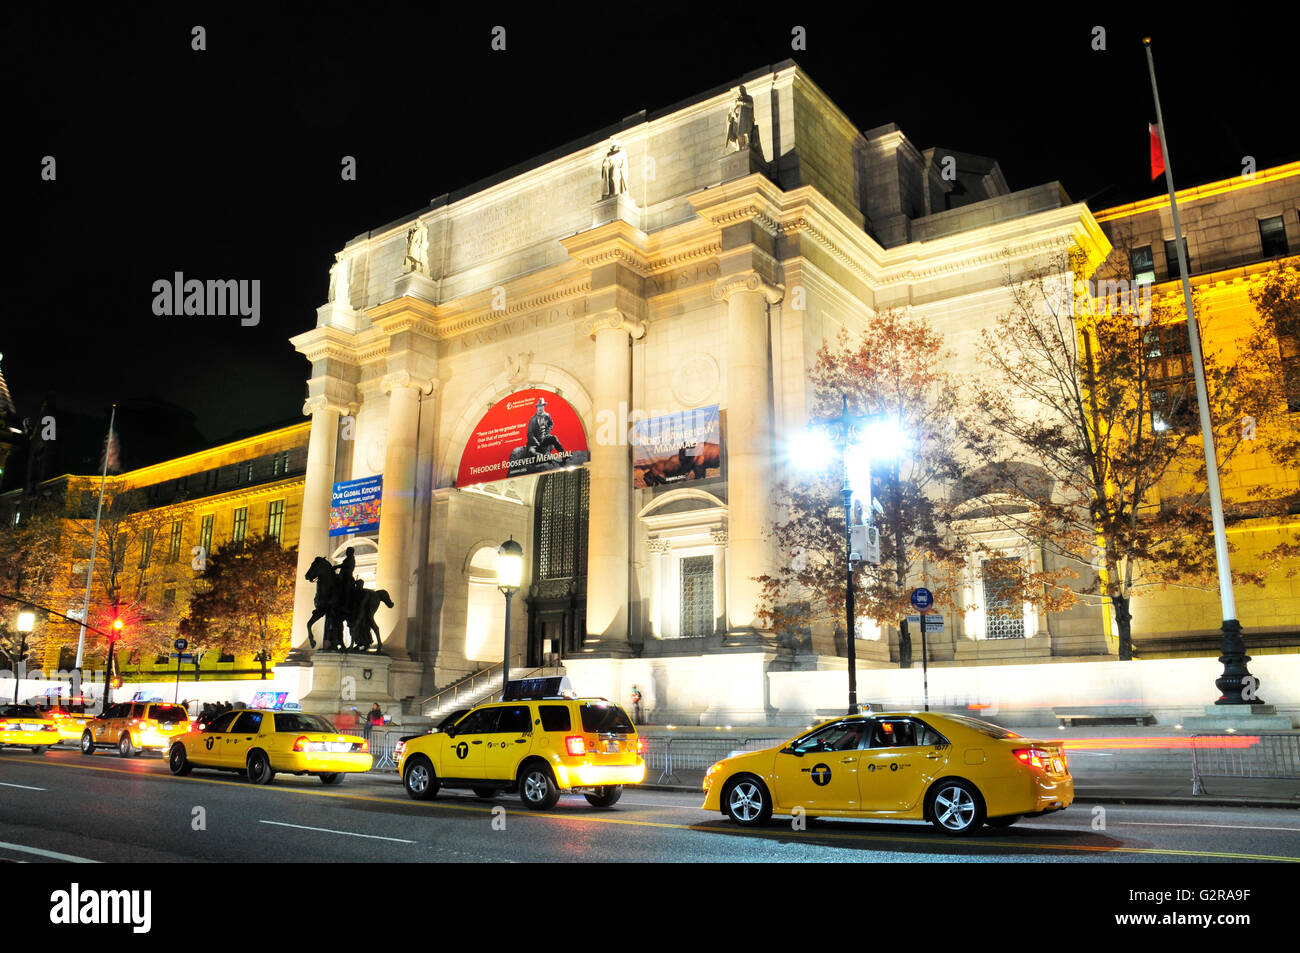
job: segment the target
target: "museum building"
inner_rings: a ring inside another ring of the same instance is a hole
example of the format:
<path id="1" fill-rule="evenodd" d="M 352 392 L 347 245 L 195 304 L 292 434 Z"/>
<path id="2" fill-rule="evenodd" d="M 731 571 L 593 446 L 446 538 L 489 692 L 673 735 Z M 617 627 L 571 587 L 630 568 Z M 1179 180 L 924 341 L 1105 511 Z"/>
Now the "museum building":
<path id="1" fill-rule="evenodd" d="M 767 672 L 794 667 L 844 669 L 832 632 L 814 632 L 810 650 L 797 655 L 760 626 L 758 577 L 778 559 L 764 533 L 773 518 L 772 487 L 784 476 L 783 442 L 808 421 L 811 367 L 822 342 L 884 308 L 904 308 L 931 321 L 955 354 L 953 371 L 973 371 L 973 340 L 1010 303 L 1004 281 L 1074 247 L 1099 262 L 1111 246 L 1091 212 L 1053 182 L 1011 193 L 996 161 L 945 148 L 919 149 L 893 124 L 861 131 L 794 62 L 786 61 L 656 113 L 642 113 L 462 191 L 438 197 L 419 213 L 357 236 L 339 252 L 315 327 L 291 339 L 311 366 L 305 412 L 311 419 L 299 543 L 300 568 L 289 664 L 312 664 L 314 698 L 325 702 L 345 668 L 305 644 L 315 588 L 300 579 L 318 554 L 337 562 L 352 547 L 356 576 L 394 601 L 377 615 L 387 658 L 369 663 L 375 692 L 429 715 L 437 689 L 501 661 L 506 604 L 495 585 L 496 548 L 511 537 L 524 548 L 524 578 L 511 615 L 512 671 L 561 662 L 579 690 L 628 702 L 635 685 L 659 721 L 763 722 L 769 713 Z M 1107 654 L 1102 616 L 1088 607 L 1044 618 L 1027 605 L 1016 639 L 1000 638 L 978 607 L 953 621 L 938 657 L 965 661 Z M 890 665 L 891 632 L 859 632 L 862 664 Z M 1042 556 L 1008 537 L 1007 554 L 1034 561 Z M 968 605 L 980 582 L 971 566 Z"/>

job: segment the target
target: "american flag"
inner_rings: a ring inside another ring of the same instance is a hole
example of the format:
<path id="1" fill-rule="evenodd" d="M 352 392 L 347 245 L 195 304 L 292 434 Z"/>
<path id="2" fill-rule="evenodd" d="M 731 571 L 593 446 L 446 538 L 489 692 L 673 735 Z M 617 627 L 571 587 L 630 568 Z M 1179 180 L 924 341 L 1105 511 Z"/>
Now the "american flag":
<path id="1" fill-rule="evenodd" d="M 104 448 L 100 463 L 102 471 L 115 473 L 120 472 L 120 450 L 118 438 L 115 428 L 111 426 L 104 443 Z"/>

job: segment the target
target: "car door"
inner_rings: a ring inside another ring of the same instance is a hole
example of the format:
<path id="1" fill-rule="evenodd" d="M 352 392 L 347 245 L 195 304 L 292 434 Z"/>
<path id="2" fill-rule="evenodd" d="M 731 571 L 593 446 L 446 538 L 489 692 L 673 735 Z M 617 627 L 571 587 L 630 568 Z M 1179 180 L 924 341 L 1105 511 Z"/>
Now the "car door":
<path id="1" fill-rule="evenodd" d="M 859 775 L 863 809 L 870 812 L 891 813 L 910 811 L 918 804 L 931 782 L 943 772 L 948 763 L 951 747 L 941 735 L 923 721 L 908 717 L 883 717 L 876 719 L 868 741 L 868 748 L 861 754 Z"/>
<path id="2" fill-rule="evenodd" d="M 92 732 L 96 743 L 105 744 L 116 743 L 120 737 L 122 727 L 126 724 L 131 707 L 131 703 L 116 703 L 108 706 L 97 721 Z"/>
<path id="3" fill-rule="evenodd" d="M 191 746 L 187 744 L 187 757 L 196 763 L 207 766 L 222 766 L 226 740 L 229 734 L 229 730 L 236 717 L 243 712 L 233 711 L 221 714 L 202 731 L 194 751 L 188 750 Z"/>
<path id="4" fill-rule="evenodd" d="M 495 707 L 486 707 L 472 711 L 454 727 L 454 735 L 446 739 L 440 775 L 446 778 L 482 779 L 484 775 L 487 744 L 495 730 L 499 709 Z"/>
<path id="5" fill-rule="evenodd" d="M 222 748 L 223 752 L 221 758 L 224 767 L 242 767 L 246 764 L 248 752 L 258 744 L 258 737 L 261 732 L 264 716 L 263 712 L 246 710 L 239 713 L 239 717 L 234 721 L 226 735 Z"/>
<path id="6" fill-rule="evenodd" d="M 847 719 L 824 727 L 793 741 L 775 756 L 774 766 L 775 800 L 777 805 L 787 808 L 801 807 L 808 811 L 823 810 L 856 810 L 860 808 L 858 775 L 862 744 L 866 736 L 865 723 L 862 719 Z"/>
<path id="7" fill-rule="evenodd" d="M 497 721 L 485 744 L 484 767 L 484 778 L 508 780 L 514 779 L 520 761 L 529 750 L 532 731 L 532 715 L 529 705 L 499 707 Z"/>

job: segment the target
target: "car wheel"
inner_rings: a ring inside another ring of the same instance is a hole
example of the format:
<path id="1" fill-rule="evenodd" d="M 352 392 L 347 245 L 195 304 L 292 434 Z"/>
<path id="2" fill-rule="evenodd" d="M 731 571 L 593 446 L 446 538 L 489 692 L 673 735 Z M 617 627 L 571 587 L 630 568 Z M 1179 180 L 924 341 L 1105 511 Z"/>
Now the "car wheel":
<path id="1" fill-rule="evenodd" d="M 182 744 L 178 743 L 173 745 L 169 753 L 169 767 L 172 774 L 176 776 L 187 776 L 193 771 L 193 765 L 189 760 Z"/>
<path id="2" fill-rule="evenodd" d="M 32 753 L 40 755 L 44 755 L 47 749 L 47 746 L 41 745 L 37 745 L 31 747 Z"/>
<path id="3" fill-rule="evenodd" d="M 128 732 L 124 732 L 119 739 L 118 748 L 119 755 L 124 758 L 134 756 L 140 752 L 133 746 Z"/>
<path id="4" fill-rule="evenodd" d="M 94 751 L 94 746 L 93 737 L 89 731 L 83 733 L 80 744 L 80 749 L 83 755 L 93 755 Z"/>
<path id="5" fill-rule="evenodd" d="M 537 810 L 550 810 L 558 802 L 560 793 L 549 767 L 540 763 L 535 763 L 525 767 L 520 776 L 519 788 L 521 799 L 526 808 Z"/>
<path id="6" fill-rule="evenodd" d="M 986 819 L 987 826 L 996 828 L 1006 828 L 1011 826 L 1022 819 L 1022 815 L 1009 815 Z"/>
<path id="7" fill-rule="evenodd" d="M 771 817 L 772 807 L 770 795 L 765 785 L 755 777 L 746 775 L 729 782 L 722 792 L 722 803 L 724 812 L 732 821 L 743 826 L 754 827 L 765 825 Z"/>
<path id="8" fill-rule="evenodd" d="M 340 772 L 326 773 L 319 775 L 321 782 L 326 785 L 336 785 L 341 784 L 344 778 L 344 773 Z"/>
<path id="9" fill-rule="evenodd" d="M 600 787 L 596 793 L 586 793 L 586 798 L 592 806 L 600 808 L 610 808 L 621 798 L 623 791 L 623 785 L 608 785 Z"/>
<path id="10" fill-rule="evenodd" d="M 955 779 L 942 781 L 933 788 L 929 797 L 929 817 L 933 824 L 947 835 L 959 836 L 971 834 L 979 830 L 983 823 L 985 815 L 982 800 L 976 788 L 967 782 Z"/>
<path id="11" fill-rule="evenodd" d="M 248 755 L 246 763 L 248 778 L 252 783 L 262 785 L 270 784 L 274 780 L 275 774 L 265 753 L 259 750 L 255 750 Z"/>
<path id="12" fill-rule="evenodd" d="M 431 764 L 425 756 L 418 756 L 408 760 L 404 772 L 403 779 L 404 787 L 411 798 L 419 800 L 429 800 L 436 796 L 439 789 L 439 784 Z"/>
<path id="13" fill-rule="evenodd" d="M 485 800 L 490 800 L 494 799 L 497 793 L 497 789 L 486 787 L 475 787 L 473 790 L 476 797 Z"/>

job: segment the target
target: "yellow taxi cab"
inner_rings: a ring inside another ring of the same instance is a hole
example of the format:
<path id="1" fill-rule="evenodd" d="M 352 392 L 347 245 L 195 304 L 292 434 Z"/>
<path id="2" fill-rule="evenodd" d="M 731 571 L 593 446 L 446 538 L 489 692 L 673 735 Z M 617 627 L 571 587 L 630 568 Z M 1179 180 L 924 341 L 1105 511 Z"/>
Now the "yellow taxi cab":
<path id="1" fill-rule="evenodd" d="M 224 713 L 202 728 L 195 728 L 174 740 L 169 751 L 169 766 L 173 775 L 188 776 L 195 767 L 233 771 L 245 774 L 254 784 L 270 784 L 277 772 L 316 776 L 326 785 L 340 784 L 347 773 L 370 771 L 373 764 L 367 741 L 361 737 L 339 733 L 326 717 L 292 710 L 235 709 Z"/>
<path id="2" fill-rule="evenodd" d="M 510 681 L 501 701 L 480 705 L 437 732 L 407 739 L 397 767 L 409 797 L 421 800 L 433 798 L 441 788 L 471 788 L 480 798 L 490 798 L 502 791 L 517 792 L 526 808 L 548 811 L 564 793 L 582 793 L 593 806 L 607 808 L 619 801 L 625 785 L 643 782 L 646 770 L 637 733 L 623 708 L 603 698 L 575 698 L 564 677 Z"/>
<path id="3" fill-rule="evenodd" d="M 37 754 L 44 754 L 47 749 L 60 740 L 56 721 L 32 705 L 18 704 L 0 705 L 0 747 L 27 747 Z"/>
<path id="4" fill-rule="evenodd" d="M 947 835 L 971 834 L 985 825 L 1004 828 L 1023 818 L 1066 809 L 1075 797 L 1063 744 L 1030 740 L 990 723 L 958 715 L 922 711 L 849 715 L 823 723 L 783 745 L 756 752 L 734 755 L 711 766 L 704 780 L 704 810 L 719 811 L 742 826 L 762 826 L 773 814 L 792 815 L 798 809 L 808 816 L 928 820 Z"/>
<path id="5" fill-rule="evenodd" d="M 42 706 L 38 706 L 44 715 L 53 719 L 59 732 L 61 742 L 69 742 L 78 743 L 93 716 L 84 712 L 79 712 L 60 707 L 52 707 L 47 709 Z"/>
<path id="6" fill-rule="evenodd" d="M 188 731 L 190 726 L 188 713 L 185 706 L 158 702 L 135 701 L 107 705 L 103 713 L 87 722 L 81 736 L 80 748 L 84 755 L 93 755 L 96 748 L 115 747 L 121 757 L 137 756 L 146 750 L 162 752 L 169 747 L 173 738 Z"/>

